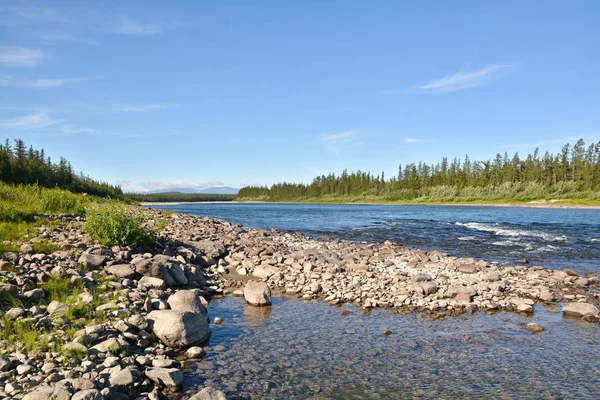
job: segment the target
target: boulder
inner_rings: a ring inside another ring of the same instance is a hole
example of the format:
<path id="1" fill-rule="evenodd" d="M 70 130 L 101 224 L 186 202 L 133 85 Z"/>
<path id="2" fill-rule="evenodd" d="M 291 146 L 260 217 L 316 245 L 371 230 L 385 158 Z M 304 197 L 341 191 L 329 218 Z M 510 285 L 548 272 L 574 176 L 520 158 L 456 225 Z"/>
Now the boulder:
<path id="1" fill-rule="evenodd" d="M 50 315 L 63 315 L 69 310 L 69 306 L 66 304 L 54 300 L 47 306 L 47 310 Z"/>
<path id="2" fill-rule="evenodd" d="M 244 288 L 244 296 L 247 303 L 254 306 L 268 306 L 272 304 L 272 300 L 271 291 L 269 287 L 266 283 L 262 282 L 249 281 Z"/>
<path id="3" fill-rule="evenodd" d="M 108 272 L 118 277 L 123 278 L 133 278 L 135 274 L 135 270 L 132 268 L 130 264 L 119 264 L 115 265 L 111 265 L 111 266 L 107 268 Z"/>
<path id="4" fill-rule="evenodd" d="M 104 400 L 104 398 L 101 393 L 101 392 L 96 389 L 90 389 L 86 390 L 83 390 L 78 392 L 74 394 L 71 400 Z"/>
<path id="5" fill-rule="evenodd" d="M 477 273 L 477 267 L 476 269 L 475 265 L 467 264 L 462 264 L 458 266 L 458 271 L 465 274 L 473 274 Z"/>
<path id="6" fill-rule="evenodd" d="M 202 303 L 199 295 L 193 290 L 180 290 L 174 294 L 169 297 L 167 301 L 172 310 L 184 311 L 207 314 L 206 309 Z"/>
<path id="7" fill-rule="evenodd" d="M 206 311 L 197 313 L 187 311 L 171 310 L 157 310 L 148 314 L 147 319 L 152 322 L 153 327 L 153 331 L 162 342 L 169 347 L 178 348 L 201 344 L 207 340 L 210 336 L 211 332 L 209 325 L 209 320 Z"/>
<path id="8" fill-rule="evenodd" d="M 597 320 L 600 314 L 600 310 L 595 306 L 589 303 L 573 302 L 575 303 L 569 303 L 563 307 L 562 311 L 564 316 Z"/>
<path id="9" fill-rule="evenodd" d="M 145 276 L 140 279 L 137 286 L 142 286 L 147 288 L 158 289 L 162 290 L 166 288 L 166 284 L 164 280 L 159 278 L 147 276 Z"/>
<path id="10" fill-rule="evenodd" d="M 433 282 L 424 282 L 419 286 L 421 286 L 425 295 L 428 295 L 436 293 L 438 290 L 438 289 L 437 285 Z"/>
<path id="11" fill-rule="evenodd" d="M 106 264 L 106 257 L 101 255 L 97 255 L 86 253 L 85 253 L 80 256 L 78 262 L 88 268 L 95 269 L 97 269 Z"/>
<path id="12" fill-rule="evenodd" d="M 203 389 L 197 394 L 191 397 L 189 400 L 226 400 L 226 398 L 223 392 L 217 390 L 211 387 L 206 387 Z"/>
<path id="13" fill-rule="evenodd" d="M 183 382 L 184 376 L 184 372 L 178 369 L 174 368 L 170 368 L 148 367 L 144 372 L 147 377 L 156 384 L 159 385 L 172 388 L 180 386 Z"/>
<path id="14" fill-rule="evenodd" d="M 116 373 L 112 374 L 109 379 L 110 386 L 119 386 L 126 387 L 133 384 L 136 381 L 140 374 L 140 372 L 136 367 L 129 366 Z"/>

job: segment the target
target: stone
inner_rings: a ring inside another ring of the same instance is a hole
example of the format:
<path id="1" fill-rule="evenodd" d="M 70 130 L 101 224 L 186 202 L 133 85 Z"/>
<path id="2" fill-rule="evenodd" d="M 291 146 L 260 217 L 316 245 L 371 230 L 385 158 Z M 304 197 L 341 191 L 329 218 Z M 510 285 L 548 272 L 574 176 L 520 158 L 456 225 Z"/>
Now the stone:
<path id="1" fill-rule="evenodd" d="M 565 273 L 569 276 L 578 277 L 581 275 L 575 271 L 574 271 L 570 269 L 565 269 L 564 272 Z"/>
<path id="2" fill-rule="evenodd" d="M 170 368 L 148 367 L 144 372 L 147 377 L 156 384 L 172 388 L 180 386 L 183 382 L 184 376 L 184 371 L 174 368 Z"/>
<path id="3" fill-rule="evenodd" d="M 219 325 L 223 323 L 223 319 L 219 317 L 215 317 L 214 319 L 214 323 L 217 325 Z"/>
<path id="4" fill-rule="evenodd" d="M 0 283 L 0 298 L 6 298 L 3 296 L 6 296 L 17 297 L 19 293 L 17 285 L 13 285 L 8 283 Z M 43 291 L 44 290 L 40 289 L 38 290 L 42 291 L 42 297 L 43 295 Z"/>
<path id="5" fill-rule="evenodd" d="M 46 387 L 37 388 L 33 391 L 25 395 L 22 400 L 67 400 L 71 399 L 71 395 L 66 389 L 59 387 L 54 388 L 45 386 Z"/>
<path id="6" fill-rule="evenodd" d="M 152 311 L 146 318 L 153 323 L 153 331 L 160 340 L 166 345 L 170 347 L 177 348 L 201 344 L 209 338 L 211 333 L 208 316 L 204 308 L 204 312 L 196 313 L 187 311 L 169 310 L 164 310 Z"/>
<path id="7" fill-rule="evenodd" d="M 424 282 L 420 284 L 421 288 L 422 288 L 425 295 L 430 295 L 435 293 L 439 290 L 438 289 L 437 285 L 433 282 Z"/>
<path id="8" fill-rule="evenodd" d="M 13 320 L 18 318 L 22 316 L 25 312 L 26 311 L 21 308 L 15 307 L 17 308 L 12 308 L 7 311 L 6 310 L 5 317 L 6 317 Z"/>
<path id="9" fill-rule="evenodd" d="M 188 349 L 185 354 L 189 358 L 200 358 L 204 357 L 205 353 L 204 349 L 198 346 L 193 346 Z"/>
<path id="10" fill-rule="evenodd" d="M 83 253 L 78 260 L 78 262 L 88 268 L 93 269 L 97 269 L 106 264 L 106 257 L 101 255 L 96 255 L 87 253 Z"/>
<path id="11" fill-rule="evenodd" d="M 544 332 L 544 328 L 538 324 L 536 323 L 529 323 L 525 325 L 525 329 L 532 332 L 537 333 L 539 333 Z"/>
<path id="12" fill-rule="evenodd" d="M 272 300 L 271 291 L 269 287 L 266 283 L 262 282 L 249 281 L 244 288 L 244 296 L 247 303 L 254 306 L 268 306 L 272 304 Z"/>
<path id="13" fill-rule="evenodd" d="M 5 356 L 0 356 L 0 372 L 5 372 L 11 369 L 12 365 L 12 361 L 7 357 Z"/>
<path id="14" fill-rule="evenodd" d="M 130 317 L 127 322 L 132 326 L 138 329 L 139 330 L 146 330 L 149 328 L 149 324 L 147 320 L 144 316 L 137 314 L 135 314 Z"/>
<path id="15" fill-rule="evenodd" d="M 134 277 L 136 272 L 135 271 L 131 266 L 130 264 L 115 264 L 117 265 L 112 265 L 106 269 L 108 272 L 118 277 L 123 278 L 132 278 Z"/>
<path id="16" fill-rule="evenodd" d="M 47 310 L 50 315 L 63 315 L 69 310 L 69 306 L 66 304 L 54 300 L 47 306 Z"/>
<path id="17" fill-rule="evenodd" d="M 151 363 L 153 367 L 170 368 L 177 367 L 179 366 L 179 362 L 175 360 L 171 359 L 163 358 L 155 358 L 157 359 L 153 359 Z"/>
<path id="18" fill-rule="evenodd" d="M 466 264 L 462 264 L 458 266 L 458 271 L 465 274 L 473 274 L 477 273 L 477 269 L 474 265 Z"/>
<path id="19" fill-rule="evenodd" d="M 109 351 L 125 349 L 129 347 L 128 343 L 123 340 L 119 338 L 110 338 L 98 344 L 89 349 L 91 353 L 99 353 L 97 352 L 105 353 Z"/>
<path id="20" fill-rule="evenodd" d="M 600 310 L 595 306 L 589 303 L 577 302 L 569 303 L 562 308 L 563 315 L 571 317 L 580 318 L 597 319 L 600 314 Z"/>
<path id="21" fill-rule="evenodd" d="M 138 286 L 142 286 L 148 288 L 158 289 L 162 290 L 166 288 L 166 284 L 164 280 L 160 278 L 153 277 L 147 276 L 143 276 L 138 282 Z"/>
<path id="22" fill-rule="evenodd" d="M 96 389 L 90 389 L 86 390 L 83 390 L 78 392 L 74 394 L 71 400 L 104 400 L 104 398 L 101 393 L 101 392 Z"/>
<path id="23" fill-rule="evenodd" d="M 132 384 L 136 381 L 140 374 L 139 370 L 135 367 L 129 366 L 114 374 L 110 375 L 109 381 L 111 386 L 121 386 L 126 387 Z"/>
<path id="24" fill-rule="evenodd" d="M 175 293 L 168 298 L 167 302 L 172 310 L 183 311 L 188 311 L 190 312 L 207 314 L 206 309 L 202 303 L 200 297 L 194 290 L 180 290 Z"/>
<path id="25" fill-rule="evenodd" d="M 23 254 L 31 254 L 35 251 L 34 250 L 32 245 L 28 243 L 25 243 L 21 245 L 19 251 Z"/>
<path id="26" fill-rule="evenodd" d="M 222 392 L 215 389 L 211 387 L 205 387 L 198 393 L 190 398 L 189 400 L 226 400 L 225 394 Z"/>

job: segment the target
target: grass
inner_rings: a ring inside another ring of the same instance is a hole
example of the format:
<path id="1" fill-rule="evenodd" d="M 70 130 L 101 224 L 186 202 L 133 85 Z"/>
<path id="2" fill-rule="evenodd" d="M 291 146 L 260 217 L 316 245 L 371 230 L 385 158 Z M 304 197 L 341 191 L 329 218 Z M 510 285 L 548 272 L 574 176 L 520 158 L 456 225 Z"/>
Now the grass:
<path id="1" fill-rule="evenodd" d="M 101 244 L 106 246 L 119 245 L 135 245 L 147 243 L 151 240 L 151 235 L 147 230 L 141 227 L 141 219 L 133 215 L 129 210 L 122 206 L 105 204 L 89 207 L 86 212 L 87 220 L 84 225 L 84 229 L 90 236 Z"/>
<path id="2" fill-rule="evenodd" d="M 41 241 L 33 243 L 33 248 L 35 253 L 51 254 L 60 249 L 60 246 L 57 245 L 48 241 Z"/>
<path id="3" fill-rule="evenodd" d="M 163 211 L 163 214 L 166 216 L 170 216 L 174 214 L 174 211 L 169 209 L 167 209 Z"/>
<path id="4" fill-rule="evenodd" d="M 79 281 L 72 283 L 69 277 L 57 277 L 53 276 L 48 281 L 43 283 L 41 287 L 44 291 L 46 301 L 49 303 L 55 300 L 60 302 L 64 302 L 71 296 L 77 296 L 83 289 L 83 284 Z"/>
<path id="5" fill-rule="evenodd" d="M 0 340 L 6 341 L 13 349 L 17 347 L 28 352 L 32 352 L 38 350 L 43 350 L 48 348 L 48 337 L 38 328 L 36 328 L 32 322 L 27 320 L 12 320 L 6 317 L 1 321 L 2 327 L 0 330 Z"/>
<path id="6" fill-rule="evenodd" d="M 154 226 L 154 230 L 157 231 L 161 230 L 165 228 L 167 224 L 167 221 L 163 219 L 158 219 L 155 224 Z"/>

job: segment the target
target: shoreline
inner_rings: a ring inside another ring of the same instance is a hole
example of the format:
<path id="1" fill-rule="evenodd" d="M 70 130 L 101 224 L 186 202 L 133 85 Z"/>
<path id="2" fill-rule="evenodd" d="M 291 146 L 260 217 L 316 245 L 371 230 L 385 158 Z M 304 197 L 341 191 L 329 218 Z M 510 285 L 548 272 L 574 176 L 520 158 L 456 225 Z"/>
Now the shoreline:
<path id="1" fill-rule="evenodd" d="M 193 205 L 208 204 L 298 204 L 321 205 L 369 205 L 392 206 L 445 206 L 468 207 L 490 207 L 513 208 L 535 208 L 558 209 L 596 209 L 600 210 L 600 205 L 576 204 L 572 203 L 546 202 L 534 201 L 536 202 L 494 203 L 437 203 L 393 202 L 342 202 L 338 203 L 318 202 L 278 202 L 256 201 L 235 201 L 214 201 L 192 202 L 140 202 L 141 207 L 164 206 Z"/>
<path id="2" fill-rule="evenodd" d="M 254 297 L 268 302 L 259 304 L 271 306 L 271 295 L 282 295 L 304 300 L 320 301 L 333 306 L 347 304 L 363 310 L 386 309 L 401 313 L 422 313 L 433 320 L 473 313 L 514 312 L 532 317 L 535 303 L 561 311 L 564 316 L 595 323 L 600 319 L 599 295 L 592 291 L 600 286 L 597 274 L 582 275 L 570 270 L 554 270 L 538 266 L 508 265 L 470 258 L 453 257 L 439 251 L 428 251 L 406 248 L 396 243 L 361 243 L 337 239 L 313 239 L 297 233 L 244 228 L 219 219 L 133 206 L 132 210 L 154 234 L 154 243 L 137 247 L 123 246 L 108 247 L 95 244 L 82 229 L 83 218 L 74 216 L 53 217 L 60 221 L 60 228 L 38 226 L 38 236 L 25 240 L 19 253 L 4 257 L 1 264 L 8 283 L 0 283 L 0 290 L 22 302 L 6 311 L 14 321 L 44 322 L 46 328 L 39 335 L 54 335 L 59 350 L 26 351 L 16 358 L 5 339 L 0 350 L 0 362 L 12 371 L 19 367 L 22 372 L 6 374 L 9 393 L 0 388 L 0 397 L 26 394 L 23 400 L 33 399 L 44 394 L 66 397 L 87 390 L 109 397 L 120 393 L 130 397 L 172 395 L 180 389 L 191 365 L 202 362 L 211 332 L 207 311 L 213 298 L 223 295 L 242 297 L 251 305 Z M 44 290 L 43 276 L 81 284 L 80 290 L 53 300 Z M 53 243 L 61 250 L 48 255 L 34 254 L 32 245 L 41 240 Z M 523 328 L 539 334 L 543 328 L 533 322 Z M 38 382 L 31 388 L 21 389 L 20 382 Z M 77 384 L 66 384 L 75 373 L 80 373 Z M 83 318 L 75 310 L 86 310 Z M 259 292 L 247 286 L 263 287 Z M 32 271 L 40 275 L 32 280 Z"/>

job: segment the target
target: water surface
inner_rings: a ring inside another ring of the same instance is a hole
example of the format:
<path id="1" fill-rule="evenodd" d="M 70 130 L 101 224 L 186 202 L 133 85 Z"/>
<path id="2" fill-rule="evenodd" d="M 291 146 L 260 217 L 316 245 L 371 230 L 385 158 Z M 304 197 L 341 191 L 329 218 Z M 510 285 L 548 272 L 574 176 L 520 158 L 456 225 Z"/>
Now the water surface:
<path id="1" fill-rule="evenodd" d="M 376 399 L 421 398 L 469 399 L 480 398 L 531 399 L 596 399 L 600 397 L 600 353 L 598 346 L 589 344 L 590 339 L 600 342 L 600 331 L 595 324 L 571 322 L 538 306 L 534 318 L 507 313 L 489 315 L 484 313 L 433 321 L 420 314 L 398 315 L 388 310 L 376 310 L 363 315 L 360 309 L 345 305 L 342 309 L 350 310 L 350 315 L 342 316 L 339 309 L 318 301 L 307 302 L 288 298 L 276 298 L 272 308 L 258 308 L 245 305 L 243 299 L 229 297 L 213 300 L 209 307 L 210 318 L 218 316 L 225 320 L 221 326 L 214 326 L 206 358 L 199 362 L 186 382 L 186 388 L 192 392 L 206 385 L 224 390 L 230 399 Z M 539 334 L 528 332 L 519 323 L 533 322 L 543 325 L 547 332 Z M 392 335 L 383 335 L 384 329 L 391 329 Z"/>
<path id="2" fill-rule="evenodd" d="M 369 205 L 266 204 L 230 203 L 208 203 L 161 206 L 152 206 L 156 208 L 167 208 L 182 213 L 219 218 L 251 228 L 262 229 L 276 228 L 285 231 L 298 231 L 313 236 L 328 236 L 354 240 L 378 241 L 393 240 L 406 246 L 429 250 L 441 250 L 452 255 L 503 262 L 526 258 L 534 264 L 552 268 L 572 268 L 581 273 L 600 270 L 600 210 L 590 209 L 559 209 L 469 206 Z"/>

